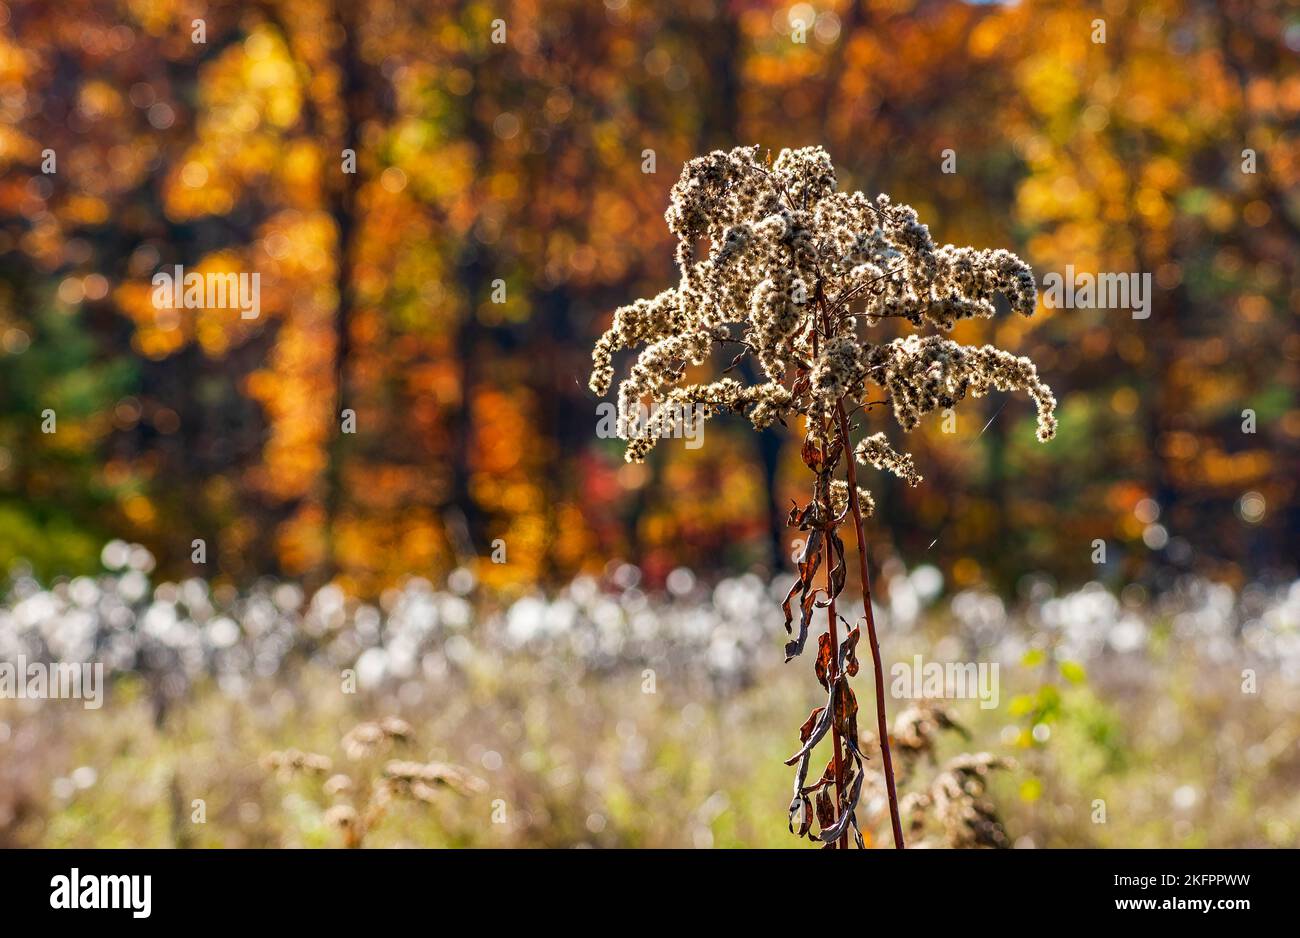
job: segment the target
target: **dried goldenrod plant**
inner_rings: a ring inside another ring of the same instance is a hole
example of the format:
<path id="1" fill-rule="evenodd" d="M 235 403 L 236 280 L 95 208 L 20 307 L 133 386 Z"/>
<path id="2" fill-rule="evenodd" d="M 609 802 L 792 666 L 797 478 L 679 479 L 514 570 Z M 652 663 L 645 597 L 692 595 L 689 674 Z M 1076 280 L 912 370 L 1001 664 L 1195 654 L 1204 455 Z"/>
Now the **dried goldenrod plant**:
<path id="1" fill-rule="evenodd" d="M 331 803 L 324 813 L 325 824 L 338 832 L 346 847 L 361 847 L 366 837 L 383 819 L 390 804 L 398 798 L 431 805 L 437 803 L 443 789 L 459 795 L 479 793 L 487 787 L 484 782 L 461 767 L 441 762 L 424 763 L 407 759 L 389 759 L 396 749 L 410 743 L 410 725 L 397 717 L 387 717 L 380 721 L 359 723 L 342 738 L 341 747 L 347 761 L 356 765 L 353 773 L 333 772 L 334 761 L 327 756 L 292 749 L 272 752 L 263 759 L 264 767 L 275 771 L 282 780 L 314 776 L 324 779 L 320 791 Z"/>
<path id="2" fill-rule="evenodd" d="M 679 285 L 616 310 L 611 328 L 595 344 L 590 389 L 607 394 L 615 374 L 614 353 L 643 345 L 618 389 L 618 433 L 627 442 L 626 459 L 640 462 L 666 430 L 665 422 L 690 407 L 700 420 L 724 411 L 744 413 L 758 429 L 801 416 L 804 461 L 814 475 L 811 500 L 791 510 L 789 522 L 806 533 L 796 582 L 784 604 L 788 632 L 787 661 L 803 651 L 815 608 L 827 608 L 827 632 L 820 636 L 815 670 L 828 698 L 802 725 L 790 819 L 791 831 L 846 848 L 849 830 L 862 843 L 855 812 L 865 772 L 856 727 L 857 702 L 847 679 L 857 673 L 858 625 L 839 639 L 836 600 L 846 584 L 845 548 L 837 530 L 851 515 L 857 542 L 864 615 L 874 668 L 877 719 L 895 846 L 904 846 L 887 730 L 882 669 L 871 603 L 863 518 L 874 510 L 872 495 L 857 486 L 855 462 L 894 473 L 914 486 L 921 481 L 911 456 L 894 448 L 882 432 L 852 443 L 853 417 L 879 403 L 889 403 L 902 430 L 913 430 L 924 415 L 993 390 L 1024 390 L 1037 404 L 1039 440 L 1055 435 L 1055 400 L 1031 361 L 988 345 L 970 348 L 933 333 L 873 343 L 862 332 L 890 318 L 947 331 L 959 320 L 995 315 L 995 295 L 1002 294 L 1015 312 L 1029 317 L 1036 309 L 1037 293 L 1031 270 L 1012 252 L 935 245 L 912 207 L 839 190 L 830 157 L 819 147 L 783 151 L 770 164 L 755 146 L 711 153 L 686 163 L 665 216 L 677 243 Z M 708 361 L 716 348 L 738 351 L 724 375 L 749 354 L 766 380 L 750 385 L 725 375 L 707 383 L 686 383 L 688 371 Z M 807 784 L 812 749 L 829 733 L 834 753 L 817 781 Z M 884 400 L 870 400 L 872 384 L 887 393 Z M 826 571 L 822 588 L 813 581 L 824 560 Z M 797 634 L 790 605 L 798 595 Z"/>
<path id="3" fill-rule="evenodd" d="M 984 752 L 960 754 L 948 760 L 927 785 L 913 783 L 922 762 L 938 767 L 936 751 L 941 732 L 954 732 L 969 740 L 970 735 L 945 708 L 931 701 L 922 701 L 899 714 L 895 721 L 893 737 L 900 764 L 898 782 L 899 787 L 912 783 L 913 790 L 901 799 L 900 808 L 913 846 L 963 848 L 1005 848 L 1010 846 L 1008 835 L 995 806 L 987 796 L 988 777 L 992 770 L 1015 768 L 1013 761 Z M 870 784 L 874 788 L 880 785 L 879 777 L 873 777 Z"/>

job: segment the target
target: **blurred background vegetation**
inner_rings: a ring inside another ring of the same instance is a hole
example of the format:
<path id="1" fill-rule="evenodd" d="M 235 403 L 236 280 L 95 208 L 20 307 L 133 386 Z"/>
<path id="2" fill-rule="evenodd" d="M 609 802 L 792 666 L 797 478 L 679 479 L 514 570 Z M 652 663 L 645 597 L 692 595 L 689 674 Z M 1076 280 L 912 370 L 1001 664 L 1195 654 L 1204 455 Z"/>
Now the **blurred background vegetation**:
<path id="1" fill-rule="evenodd" d="M 1026 845 L 1293 845 L 1299 837 L 1300 591 L 1296 587 L 1300 220 L 1300 12 L 1280 0 L 1027 0 L 1011 4 L 924 0 L 706 0 L 677 4 L 601 0 L 14 0 L 0 4 L 0 577 L 0 656 L 106 661 L 117 680 L 105 710 L 0 701 L 0 843 L 94 846 L 336 844 L 319 781 L 279 778 L 259 761 L 286 746 L 332 755 L 355 722 L 401 713 L 416 727 L 411 751 L 485 775 L 489 791 L 399 807 L 366 843 L 682 845 L 794 844 L 783 828 L 793 728 L 811 704 L 807 675 L 776 665 L 780 629 L 768 583 L 790 566 L 785 511 L 808 481 L 790 436 L 719 418 L 697 451 L 668 440 L 644 466 L 624 465 L 621 442 L 596 438 L 598 402 L 586 390 L 590 348 L 616 306 L 666 287 L 675 274 L 663 210 L 683 162 L 711 148 L 824 145 L 848 187 L 914 204 L 938 241 L 1017 250 L 1037 272 L 1149 272 L 1155 285 L 1149 320 L 1122 310 L 1040 308 L 1037 317 L 962 322 L 955 338 L 1029 354 L 1060 399 L 1058 439 L 1036 445 L 1028 403 L 1002 395 L 967 402 L 950 434 L 937 414 L 906 440 L 927 480 L 915 490 L 870 477 L 879 509 L 870 526 L 887 656 L 1001 661 L 1005 686 L 999 710 L 959 707 L 973 741 L 1017 760 L 991 781 L 1012 841 Z M 262 314 L 153 307 L 150 277 L 179 263 L 188 270 L 260 272 Z M 433 613 L 411 616 L 400 598 L 434 584 Z M 356 665 L 362 694 L 338 695 L 337 669 Z M 186 825 L 192 798 L 208 800 L 209 825 Z M 1259 671 L 1259 696 L 1242 694 L 1243 667 Z M 485 825 L 495 799 L 509 803 L 509 822 Z M 356 434 L 339 432 L 343 409 L 356 411 Z M 1097 798 L 1120 823 L 1094 821 Z"/>
<path id="2" fill-rule="evenodd" d="M 911 492 L 878 478 L 880 552 L 939 565 L 959 582 L 1010 585 L 1027 569 L 1074 581 L 1093 575 L 1091 541 L 1111 542 L 1107 575 L 1120 582 L 1191 568 L 1231 581 L 1295 565 L 1297 408 L 1300 18 L 1278 2 L 833 2 L 567 3 L 74 0 L 0 4 L 0 565 L 22 556 L 45 576 L 94 570 L 98 548 L 115 535 L 149 545 L 164 571 L 242 583 L 273 572 L 371 595 L 412 570 L 435 576 L 465 564 L 502 587 L 559 579 L 618 557 L 637 561 L 653 582 L 681 563 L 699 570 L 784 566 L 783 511 L 806 480 L 786 437 L 713 422 L 702 450 L 663 445 L 647 467 L 623 465 L 618 441 L 596 439 L 596 403 L 585 390 L 589 350 L 615 306 L 670 283 L 672 246 L 661 216 L 682 161 L 713 147 L 826 145 L 844 185 L 914 203 L 940 242 L 1016 248 L 1038 271 L 1148 272 L 1156 286 L 1149 320 L 1118 310 L 1043 310 L 1033 319 L 962 323 L 958 340 L 993 343 L 1032 356 L 1061 399 L 1062 437 L 1048 448 L 1034 445 L 1026 403 L 994 396 L 960 412 L 956 434 L 942 434 L 938 416 L 910 439 L 929 483 Z M 148 278 L 171 266 L 261 272 L 262 317 L 248 321 L 235 310 L 155 310 Z M 189 564 L 194 537 L 210 546 L 206 571 Z M 339 433 L 342 408 L 357 411 L 357 433 Z M 58 433 L 39 432 L 44 408 L 57 411 Z M 506 543 L 508 564 L 487 562 L 495 538 Z M 355 176 L 341 172 L 343 149 L 357 152 Z M 42 150 L 56 151 L 57 173 L 42 173 Z M 796 20 L 812 24 L 804 43 L 791 41 Z M 1256 412 L 1256 432 L 1243 433 L 1243 410 Z M 505 44 L 491 42 L 495 19 L 505 22 Z M 204 20 L 206 43 L 191 41 L 196 17 Z M 958 171 L 939 171 L 950 148 Z"/>

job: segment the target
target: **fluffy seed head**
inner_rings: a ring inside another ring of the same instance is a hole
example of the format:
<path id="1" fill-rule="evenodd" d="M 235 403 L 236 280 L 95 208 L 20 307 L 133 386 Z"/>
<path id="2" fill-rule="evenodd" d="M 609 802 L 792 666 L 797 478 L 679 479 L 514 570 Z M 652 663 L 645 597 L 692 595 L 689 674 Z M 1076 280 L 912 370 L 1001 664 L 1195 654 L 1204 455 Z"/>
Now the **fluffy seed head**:
<path id="1" fill-rule="evenodd" d="M 758 429 L 797 414 L 814 423 L 832 419 L 837 403 L 862 399 L 869 383 L 887 390 L 898 425 L 911 431 L 926 414 L 992 390 L 1024 390 L 1038 406 L 1038 439 L 1050 440 L 1056 431 L 1055 399 L 1029 360 L 989 346 L 968 348 L 934 333 L 874 344 L 857 331 L 891 318 L 948 332 L 960 319 L 994 316 L 999 293 L 1014 311 L 1029 317 L 1036 309 L 1037 293 L 1032 272 L 1020 258 L 1006 250 L 937 245 L 912 207 L 837 189 L 835 168 L 821 147 L 784 150 L 769 164 L 755 146 L 711 153 L 688 162 L 673 188 L 665 220 L 677 239 L 678 285 L 615 310 L 612 326 L 595 344 L 590 387 L 599 396 L 608 392 L 616 374 L 615 355 L 624 349 L 641 348 L 618 389 L 620 437 L 628 441 L 626 459 L 640 462 L 660 438 L 662 427 L 635 428 L 642 408 L 667 413 L 663 405 L 695 404 L 706 418 L 720 412 L 743 412 Z M 725 362 L 751 354 L 766 381 L 751 386 L 731 377 L 691 384 L 687 377 L 718 353 Z M 896 472 L 913 484 L 921 481 L 908 455 L 896 452 L 881 436 L 858 454 L 870 465 Z M 710 245 L 702 258 L 696 255 L 700 242 Z"/>

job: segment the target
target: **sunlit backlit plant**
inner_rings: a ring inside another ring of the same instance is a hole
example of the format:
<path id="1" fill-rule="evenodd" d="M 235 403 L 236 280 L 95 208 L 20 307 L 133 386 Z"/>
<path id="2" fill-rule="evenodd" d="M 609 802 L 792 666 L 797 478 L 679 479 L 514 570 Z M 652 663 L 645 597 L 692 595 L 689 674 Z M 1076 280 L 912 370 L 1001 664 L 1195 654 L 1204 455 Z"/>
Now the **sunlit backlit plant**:
<path id="1" fill-rule="evenodd" d="M 1020 315 L 1033 315 L 1038 297 L 1032 271 L 1009 251 L 935 245 L 912 207 L 839 190 L 829 155 L 821 148 L 784 150 L 769 164 L 753 146 L 691 159 L 672 191 L 666 222 L 676 238 L 680 283 L 656 296 L 621 307 L 594 349 L 591 389 L 602 396 L 612 384 L 616 351 L 645 344 L 618 389 L 618 429 L 629 461 L 641 461 L 665 431 L 665 423 L 690 408 L 702 419 L 724 411 L 744 413 L 758 429 L 801 416 L 804 462 L 814 475 L 810 501 L 792 508 L 788 521 L 805 533 L 796 582 L 786 598 L 787 661 L 803 652 L 815 608 L 827 609 L 827 631 L 819 636 L 816 672 L 828 698 L 800 727 L 801 746 L 786 764 L 798 767 L 789 817 L 792 832 L 846 848 L 849 831 L 863 844 L 855 812 L 865 775 L 856 722 L 857 701 L 847 679 L 856 674 L 860 628 L 849 625 L 840 641 L 836 601 L 846 585 L 845 551 L 837 529 L 851 517 L 857 542 L 863 609 L 874 670 L 877 722 L 895 846 L 904 844 L 890 751 L 880 653 L 872 611 L 863 518 L 875 509 L 871 494 L 857 486 L 855 462 L 894 473 L 913 486 L 922 481 L 909 454 L 895 450 L 882 432 L 853 443 L 854 417 L 865 408 L 888 402 L 901 429 L 912 431 L 924 415 L 994 391 L 1024 390 L 1036 403 L 1039 440 L 1055 435 L 1055 399 L 1030 360 L 987 345 L 972 348 L 931 333 L 872 344 L 859 331 L 890 318 L 947 331 L 962 319 L 994 316 L 997 293 Z M 745 355 L 753 356 L 766 380 L 752 385 L 726 375 L 708 383 L 685 383 L 689 369 L 705 364 L 715 349 L 738 352 L 725 370 L 730 373 Z M 833 754 L 821 776 L 808 784 L 811 751 L 829 733 Z M 870 384 L 885 391 L 885 399 L 870 400 Z M 824 587 L 814 583 L 824 562 Z"/>

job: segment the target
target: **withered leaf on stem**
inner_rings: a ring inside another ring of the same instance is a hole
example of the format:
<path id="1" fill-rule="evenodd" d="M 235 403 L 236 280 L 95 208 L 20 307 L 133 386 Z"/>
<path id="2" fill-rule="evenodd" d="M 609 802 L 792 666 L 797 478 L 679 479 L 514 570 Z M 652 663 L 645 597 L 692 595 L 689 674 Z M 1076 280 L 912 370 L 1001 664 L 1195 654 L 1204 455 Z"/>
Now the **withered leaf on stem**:
<path id="1" fill-rule="evenodd" d="M 819 827 L 823 830 L 835 826 L 835 806 L 830 787 L 822 787 L 818 793 L 816 799 L 816 814 Z"/>
<path id="2" fill-rule="evenodd" d="M 857 737 L 857 727 L 856 718 L 858 710 L 858 706 L 855 695 L 846 679 L 842 679 L 838 682 L 838 700 L 836 705 L 837 715 L 837 726 L 842 736 L 855 740 Z"/>
<path id="3" fill-rule="evenodd" d="M 841 447 L 839 440 L 833 440 L 823 448 L 822 442 L 814 439 L 811 435 L 805 437 L 801 450 L 801 456 L 805 465 L 818 475 L 823 476 L 837 464 L 840 455 Z"/>
<path id="4" fill-rule="evenodd" d="M 819 825 L 821 829 L 819 837 L 822 841 L 828 843 L 837 840 L 844 832 L 852 820 L 856 829 L 856 808 L 860 795 L 863 782 L 864 774 L 861 770 L 861 761 L 856 752 L 856 747 L 850 746 L 854 761 L 857 766 L 857 771 L 846 797 L 846 803 L 841 804 L 839 818 L 830 828 L 823 824 Z"/>
<path id="5" fill-rule="evenodd" d="M 816 590 L 805 595 L 802 601 L 799 631 L 796 639 L 788 643 L 786 647 L 786 662 L 801 654 L 808 634 L 815 605 Z"/>
<path id="6" fill-rule="evenodd" d="M 833 562 L 829 575 L 830 592 L 828 598 L 818 605 L 823 608 L 828 605 L 831 600 L 839 596 L 845 587 L 847 571 L 844 554 L 844 545 L 836 532 L 832 529 L 827 534 L 833 553 Z"/>
<path id="7" fill-rule="evenodd" d="M 811 713 L 809 717 L 801 727 L 799 732 L 801 742 L 806 742 L 818 720 L 825 708 L 823 707 L 817 707 Z"/>
<path id="8" fill-rule="evenodd" d="M 847 650 L 843 656 L 845 661 L 843 672 L 851 677 L 857 675 L 859 671 L 859 665 L 856 655 L 856 647 L 860 637 L 860 629 L 855 626 L 846 636 L 841 646 Z"/>
<path id="9" fill-rule="evenodd" d="M 791 832 L 803 837 L 810 830 L 812 821 L 812 807 L 807 795 L 807 790 L 804 786 L 809 765 L 809 755 L 804 755 L 797 770 L 794 784 L 793 795 L 789 808 L 789 825 Z M 796 817 L 798 821 L 798 829 L 796 832 Z"/>
<path id="10" fill-rule="evenodd" d="M 812 839 L 816 839 L 810 832 L 813 819 L 812 805 L 809 796 L 824 791 L 828 793 L 834 782 L 833 763 L 828 763 L 821 777 L 814 784 L 806 786 L 804 784 L 810 760 L 809 755 L 805 755 L 801 761 L 796 777 L 794 794 L 789 811 L 791 832 Z M 799 830 L 795 829 L 796 816 L 799 822 Z"/>
<path id="11" fill-rule="evenodd" d="M 801 508 L 795 502 L 787 515 L 786 525 L 796 527 L 800 530 L 807 530 L 814 527 L 818 527 L 818 514 L 815 502 L 811 502 Z"/>
<path id="12" fill-rule="evenodd" d="M 829 706 L 822 708 L 814 725 L 798 751 L 784 762 L 788 766 L 793 765 L 798 761 L 802 760 L 806 761 L 807 756 L 828 731 L 833 721 L 833 709 Z M 806 773 L 806 766 L 801 765 L 801 772 Z M 835 697 L 832 693 L 831 700 Z"/>
<path id="13" fill-rule="evenodd" d="M 815 577 L 820 565 L 821 556 L 822 532 L 818 529 L 812 529 L 798 559 L 798 578 L 789 591 L 782 604 L 787 633 L 791 633 L 792 614 L 790 603 L 796 592 L 802 591 L 800 599 L 801 613 L 798 636 L 787 644 L 785 649 L 787 661 L 802 653 L 808 630 L 815 600 Z"/>
<path id="14" fill-rule="evenodd" d="M 791 803 L 789 813 L 789 828 L 791 832 L 801 837 L 807 835 L 811 828 L 813 817 L 812 805 L 809 798 L 801 792 L 797 791 Z"/>
<path id="15" fill-rule="evenodd" d="M 815 472 L 820 472 L 822 465 L 822 456 L 820 444 L 810 436 L 806 436 L 801 449 L 801 456 L 803 461 L 806 466 Z"/>
<path id="16" fill-rule="evenodd" d="M 823 688 L 829 691 L 829 671 L 831 660 L 831 645 L 829 633 L 822 633 L 818 639 L 818 654 L 815 664 L 816 677 Z"/>

